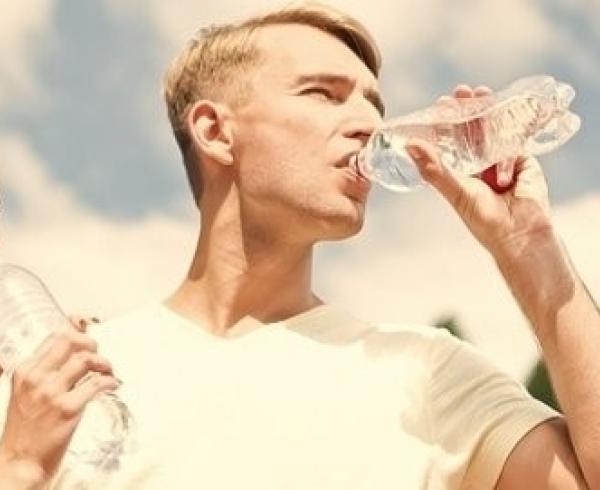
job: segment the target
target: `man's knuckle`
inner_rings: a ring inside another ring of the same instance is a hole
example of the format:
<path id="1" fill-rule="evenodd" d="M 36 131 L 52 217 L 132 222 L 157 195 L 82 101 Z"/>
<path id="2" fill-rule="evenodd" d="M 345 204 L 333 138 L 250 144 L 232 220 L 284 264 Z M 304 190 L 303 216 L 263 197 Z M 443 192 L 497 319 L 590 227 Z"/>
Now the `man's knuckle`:
<path id="1" fill-rule="evenodd" d="M 82 363 L 84 368 L 88 370 L 92 368 L 96 365 L 95 355 L 91 352 L 86 352 L 82 355 L 81 360 Z"/>
<path id="2" fill-rule="evenodd" d="M 61 341 L 66 344 L 67 348 L 72 351 L 78 351 L 85 350 L 93 352 L 97 352 L 98 348 L 98 342 L 85 334 L 86 333 L 79 332 L 72 328 L 61 330 L 60 335 Z"/>
<path id="3" fill-rule="evenodd" d="M 437 166 L 434 162 L 429 161 L 425 158 L 423 158 L 423 164 L 420 171 L 424 179 L 432 183 L 435 183 L 439 181 L 441 177 L 441 174 Z"/>
<path id="4" fill-rule="evenodd" d="M 30 390 L 35 389 L 39 385 L 40 381 L 40 377 L 31 371 L 29 370 L 22 370 L 16 369 L 13 375 L 14 384 L 25 390 Z"/>
<path id="5" fill-rule="evenodd" d="M 77 342 L 76 332 L 71 328 L 64 328 L 56 333 L 57 341 L 68 348 L 72 348 Z"/>
<path id="6" fill-rule="evenodd" d="M 99 346 L 97 341 L 93 339 L 88 337 L 87 342 L 89 352 L 90 351 L 95 353 L 98 352 Z"/>
<path id="7" fill-rule="evenodd" d="M 16 366 L 13 372 L 13 382 L 22 382 L 23 380 L 27 375 L 28 371 L 29 371 L 28 366 L 25 362 Z"/>
<path id="8" fill-rule="evenodd" d="M 83 320 L 83 317 L 79 315 L 69 315 L 68 318 L 71 323 L 75 324 L 79 324 L 80 321 Z"/>
<path id="9" fill-rule="evenodd" d="M 70 363 L 72 364 L 74 370 L 79 371 L 83 371 L 86 367 L 86 362 L 84 357 L 78 352 L 72 356 Z"/>
<path id="10" fill-rule="evenodd" d="M 53 407 L 55 406 L 56 398 L 56 392 L 50 386 L 46 385 L 42 385 L 35 391 L 32 397 L 34 401 L 40 404 L 47 405 Z"/>
<path id="11" fill-rule="evenodd" d="M 58 412 L 63 418 L 67 419 L 77 415 L 78 411 L 73 404 L 63 399 L 58 399 L 56 403 L 56 408 Z"/>

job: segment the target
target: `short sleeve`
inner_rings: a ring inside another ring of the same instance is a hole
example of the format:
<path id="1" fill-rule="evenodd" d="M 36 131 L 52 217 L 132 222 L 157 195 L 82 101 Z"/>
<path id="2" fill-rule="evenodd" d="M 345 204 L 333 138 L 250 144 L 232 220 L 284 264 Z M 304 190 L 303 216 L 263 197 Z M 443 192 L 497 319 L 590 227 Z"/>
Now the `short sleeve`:
<path id="1" fill-rule="evenodd" d="M 431 412 L 431 426 L 437 449 L 436 458 L 441 480 L 450 488 L 476 489 L 481 490 L 494 488 L 507 458 L 512 450 L 525 434 L 541 423 L 560 414 L 531 396 L 522 384 L 505 373 L 488 360 L 471 345 L 452 336 L 443 329 L 436 336 L 432 353 L 432 368 L 430 384 Z"/>

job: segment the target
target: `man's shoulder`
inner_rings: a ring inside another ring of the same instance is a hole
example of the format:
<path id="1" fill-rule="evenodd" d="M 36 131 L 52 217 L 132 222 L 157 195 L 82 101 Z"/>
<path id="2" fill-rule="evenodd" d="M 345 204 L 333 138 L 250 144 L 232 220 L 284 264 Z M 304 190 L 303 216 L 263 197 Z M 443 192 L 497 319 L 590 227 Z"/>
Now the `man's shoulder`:
<path id="1" fill-rule="evenodd" d="M 411 352 L 417 354 L 428 357 L 432 355 L 433 351 L 445 350 L 454 348 L 462 344 L 463 342 L 449 333 L 446 329 L 438 328 L 429 325 L 391 322 L 381 322 L 375 324 L 364 337 L 365 348 L 373 352 L 379 352 L 381 353 L 399 351 Z"/>
<path id="2" fill-rule="evenodd" d="M 465 343 L 451 334 L 447 330 L 424 324 L 393 321 L 365 320 L 337 306 L 331 306 L 335 313 L 328 317 L 330 325 L 325 331 L 338 341 L 344 339 L 348 345 L 358 340 L 362 345 L 365 353 L 370 357 L 374 358 L 392 356 L 396 354 L 413 357 L 428 358 L 436 352 L 451 350 Z"/>
<path id="3" fill-rule="evenodd" d="M 146 332 L 155 324 L 160 316 L 161 308 L 159 303 L 149 303 L 132 310 L 105 320 L 98 324 L 92 324 L 88 329 L 89 334 L 98 340 L 106 341 L 114 337 L 121 337 L 129 334 L 138 335 L 141 328 Z"/>

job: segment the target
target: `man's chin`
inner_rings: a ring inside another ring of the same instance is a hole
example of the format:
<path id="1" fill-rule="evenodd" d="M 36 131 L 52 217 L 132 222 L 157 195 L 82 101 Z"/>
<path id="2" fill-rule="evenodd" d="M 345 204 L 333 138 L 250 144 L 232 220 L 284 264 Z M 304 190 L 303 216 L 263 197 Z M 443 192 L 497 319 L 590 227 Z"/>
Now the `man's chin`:
<path id="1" fill-rule="evenodd" d="M 357 216 L 346 215 L 342 216 L 338 216 L 328 221 L 328 226 L 326 227 L 325 234 L 322 238 L 323 241 L 340 241 L 355 236 L 362 230 L 364 223 L 364 214 L 362 213 Z"/>
<path id="2" fill-rule="evenodd" d="M 324 241 L 340 241 L 351 238 L 359 234 L 362 229 L 362 225 L 356 229 L 346 233 L 341 233 L 337 235 L 333 235 L 325 239 Z"/>

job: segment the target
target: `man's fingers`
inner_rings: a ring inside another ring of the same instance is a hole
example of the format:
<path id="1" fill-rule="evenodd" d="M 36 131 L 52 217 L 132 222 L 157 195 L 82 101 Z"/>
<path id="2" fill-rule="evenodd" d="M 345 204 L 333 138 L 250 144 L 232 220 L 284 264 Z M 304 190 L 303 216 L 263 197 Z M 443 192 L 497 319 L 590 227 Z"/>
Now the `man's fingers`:
<path id="1" fill-rule="evenodd" d="M 60 370 L 58 381 L 61 385 L 61 390 L 69 390 L 84 378 L 87 373 L 94 372 L 109 375 L 113 375 L 112 364 L 105 358 L 98 354 L 85 351 L 82 351 L 70 357 Z"/>
<path id="2" fill-rule="evenodd" d="M 81 412 L 86 404 L 98 394 L 102 392 L 116 390 L 122 383 L 116 378 L 107 374 L 93 373 L 86 377 L 72 390 L 64 395 L 62 404 L 64 408 L 65 413 L 70 415 L 75 416 Z"/>
<path id="3" fill-rule="evenodd" d="M 513 181 L 514 170 L 515 164 L 516 159 L 509 159 L 501 161 L 497 165 L 497 182 L 498 186 L 503 187 L 509 187 Z"/>
<path id="4" fill-rule="evenodd" d="M 456 127 L 456 134 L 463 138 L 466 144 L 476 156 L 480 156 L 483 151 L 485 142 L 484 133 L 481 119 L 475 118 Z M 452 98 L 456 101 L 473 98 L 475 94 L 474 90 L 469 85 L 463 84 L 459 84 L 454 89 Z M 469 110 L 467 109 L 466 113 L 468 114 Z"/>
<path id="5" fill-rule="evenodd" d="M 491 95 L 493 93 L 492 89 L 485 85 L 480 85 L 473 89 L 469 85 L 463 84 L 459 84 L 454 88 L 453 93 L 454 98 L 461 98 L 478 97 Z"/>
<path id="6" fill-rule="evenodd" d="M 426 142 L 415 138 L 412 138 L 407 142 L 406 149 L 408 153 L 413 160 L 421 174 L 429 183 L 433 184 L 433 182 L 442 178 L 443 169 L 441 163 L 440 163 L 434 147 Z"/>
<path id="7" fill-rule="evenodd" d="M 464 194 L 464 191 L 457 175 L 454 170 L 442 164 L 437 154 L 435 147 L 425 141 L 415 138 L 411 138 L 406 145 L 406 150 L 413 160 L 424 180 L 433 186 L 449 201 L 451 205 L 456 206 Z"/>
<path id="8" fill-rule="evenodd" d="M 453 92 L 453 96 L 456 98 L 469 98 L 474 96 L 474 93 L 471 87 L 465 84 L 460 84 L 455 87 L 455 88 Z"/>
<path id="9" fill-rule="evenodd" d="M 515 168 L 516 182 L 514 188 L 514 196 L 521 198 L 528 198 L 543 203 L 548 207 L 548 189 L 545 176 L 540 164 L 534 157 L 521 157 L 516 161 Z"/>
<path id="10" fill-rule="evenodd" d="M 78 330 L 82 332 L 86 332 L 89 325 L 93 323 L 100 323 L 100 320 L 96 317 L 85 317 L 78 315 L 70 315 L 68 318 L 73 326 Z"/>
<path id="11" fill-rule="evenodd" d="M 96 353 L 98 350 L 98 343 L 88 335 L 81 333 L 69 328 L 65 328 L 52 334 L 45 340 L 34 354 L 33 364 L 31 368 L 33 372 L 42 374 L 60 368 L 73 353 L 84 351 Z"/>
<path id="12" fill-rule="evenodd" d="M 500 162 L 494 165 L 490 166 L 477 175 L 481 180 L 496 193 L 501 194 L 513 188 L 516 180 L 515 167 L 515 160 L 513 160 Z"/>
<path id="13" fill-rule="evenodd" d="M 478 97 L 491 95 L 493 93 L 492 89 L 487 86 L 483 85 L 478 85 L 474 90 L 474 95 Z"/>
<path id="14" fill-rule="evenodd" d="M 81 316 L 75 315 L 70 315 L 68 318 L 71 323 L 75 328 L 81 332 L 85 332 L 87 329 L 88 322 Z"/>

